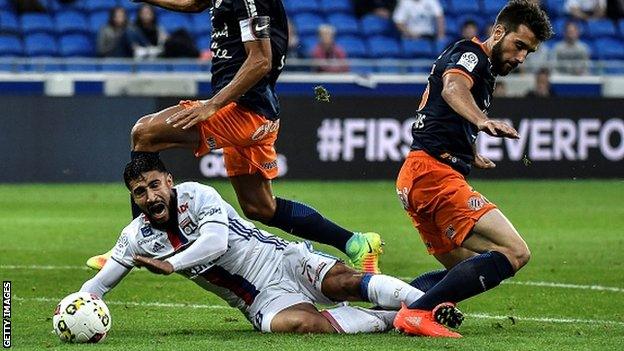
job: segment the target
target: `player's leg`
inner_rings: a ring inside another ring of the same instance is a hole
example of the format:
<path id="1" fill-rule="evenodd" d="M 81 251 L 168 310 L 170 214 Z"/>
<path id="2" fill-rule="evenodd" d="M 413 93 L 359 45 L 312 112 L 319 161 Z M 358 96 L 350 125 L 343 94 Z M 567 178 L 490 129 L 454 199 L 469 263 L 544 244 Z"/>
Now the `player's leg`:
<path id="1" fill-rule="evenodd" d="M 270 331 L 278 333 L 280 332 L 301 333 L 334 333 L 338 331 L 332 326 L 329 320 L 320 313 L 312 303 L 301 303 L 283 310 L 275 315 L 270 323 Z"/>
<path id="2" fill-rule="evenodd" d="M 458 247 L 447 253 L 434 254 L 434 256 L 445 268 L 424 273 L 412 280 L 409 284 L 425 292 L 429 290 L 444 278 L 448 272 L 448 270 L 464 260 L 476 255 L 478 254 L 473 251 L 469 250 L 462 247 Z"/>
<path id="3" fill-rule="evenodd" d="M 302 203 L 274 196 L 271 183 L 271 179 L 277 176 L 276 160 L 277 156 L 272 143 L 244 148 L 234 147 L 224 148 L 224 153 L 226 168 L 240 205 L 246 217 L 306 239 L 333 246 L 346 253 L 357 268 L 369 272 L 379 272 L 378 265 L 378 256 L 381 252 L 382 243 L 379 235 L 375 233 L 355 233 L 343 228 L 322 215 L 315 209 Z"/>

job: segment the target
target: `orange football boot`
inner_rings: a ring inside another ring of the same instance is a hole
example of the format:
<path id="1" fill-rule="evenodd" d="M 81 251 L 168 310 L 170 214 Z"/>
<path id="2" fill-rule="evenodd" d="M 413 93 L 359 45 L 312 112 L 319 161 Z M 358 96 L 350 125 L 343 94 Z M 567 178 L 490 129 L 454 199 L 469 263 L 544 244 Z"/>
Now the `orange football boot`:
<path id="1" fill-rule="evenodd" d="M 450 330 L 445 327 L 436 321 L 435 313 L 441 309 L 446 309 L 450 306 L 454 307 L 454 304 L 450 303 L 442 303 L 434 308 L 432 311 L 415 309 L 409 309 L 404 303 L 394 320 L 394 327 L 398 330 L 409 335 L 436 337 L 459 338 L 463 337 L 458 333 Z"/>

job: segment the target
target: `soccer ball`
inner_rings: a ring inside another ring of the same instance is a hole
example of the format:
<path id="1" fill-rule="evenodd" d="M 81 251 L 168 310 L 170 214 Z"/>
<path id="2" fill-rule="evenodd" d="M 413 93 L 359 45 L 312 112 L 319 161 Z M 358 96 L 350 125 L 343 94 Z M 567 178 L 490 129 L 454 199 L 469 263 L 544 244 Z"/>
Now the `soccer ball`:
<path id="1" fill-rule="evenodd" d="M 105 337 L 111 326 L 111 319 L 109 310 L 105 303 L 96 295 L 84 292 L 77 292 L 69 295 L 60 301 L 54 312 L 53 319 L 53 327 L 56 334 L 63 342 L 80 343 L 96 343 L 102 341 Z"/>

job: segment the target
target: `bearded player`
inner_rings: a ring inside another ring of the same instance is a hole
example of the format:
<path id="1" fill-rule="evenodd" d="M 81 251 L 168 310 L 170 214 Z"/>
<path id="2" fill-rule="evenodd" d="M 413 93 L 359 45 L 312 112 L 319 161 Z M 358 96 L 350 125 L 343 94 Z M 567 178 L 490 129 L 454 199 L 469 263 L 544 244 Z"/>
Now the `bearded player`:
<path id="1" fill-rule="evenodd" d="M 475 143 L 479 131 L 494 137 L 519 139 L 517 131 L 507 123 L 487 117 L 497 76 L 505 76 L 525 61 L 528 54 L 535 51 L 539 44 L 552 36 L 552 28 L 546 13 L 536 5 L 526 0 L 512 0 L 499 12 L 490 37 L 483 43 L 476 39 L 459 41 L 443 52 L 435 62 L 412 129 L 414 142 L 396 181 L 397 192 L 406 210 L 420 234 L 428 250 L 447 269 L 428 273 L 415 279 L 412 284 L 427 293 L 413 304 L 402 307 L 394 323 L 395 327 L 409 334 L 459 337 L 457 333 L 447 330 L 435 321 L 436 306 L 446 301 L 456 303 L 495 287 L 502 281 L 512 276 L 528 262 L 530 255 L 528 247 L 516 229 L 497 207 L 469 185 L 465 178 L 473 167 L 488 169 L 495 167 L 494 163 L 476 152 Z"/>
<path id="2" fill-rule="evenodd" d="M 379 234 L 353 232 L 340 227 L 307 205 L 274 196 L 270 181 L 278 175 L 277 154 L 274 146 L 279 128 L 280 106 L 275 90 L 276 82 L 285 63 L 288 45 L 288 22 L 281 0 L 144 0 L 150 4 L 181 12 L 200 12 L 210 8 L 212 28 L 212 95 L 208 100 L 184 101 L 180 104 L 141 118 L 132 129 L 132 157 L 144 153 L 154 153 L 171 148 L 186 148 L 194 151 L 196 157 L 200 157 L 213 150 L 223 149 L 225 165 L 229 179 L 237 195 L 238 201 L 246 217 L 306 239 L 331 245 L 346 253 L 355 267 L 363 271 L 378 273 L 378 256 L 382 250 L 382 242 Z M 100 269 L 110 254 L 94 256 L 86 263 L 89 267 Z M 133 215 L 137 217 L 139 210 L 133 205 Z"/>

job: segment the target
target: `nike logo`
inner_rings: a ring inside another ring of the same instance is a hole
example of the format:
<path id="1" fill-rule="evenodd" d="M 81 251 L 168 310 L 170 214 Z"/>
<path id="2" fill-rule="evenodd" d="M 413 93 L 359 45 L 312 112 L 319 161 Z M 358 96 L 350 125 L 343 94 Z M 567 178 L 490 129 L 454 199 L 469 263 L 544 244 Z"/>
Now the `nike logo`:
<path id="1" fill-rule="evenodd" d="M 254 30 L 258 32 L 263 30 L 269 27 L 269 24 L 265 24 L 267 25 L 260 26 L 256 25 Z"/>
<path id="2" fill-rule="evenodd" d="M 479 279 L 484 291 L 488 290 L 487 289 L 487 287 L 485 282 L 485 278 L 482 274 L 481 276 L 480 274 Z"/>
<path id="3" fill-rule="evenodd" d="M 369 242 L 367 241 L 366 240 L 368 247 L 368 253 L 373 253 L 372 247 L 371 246 Z"/>

